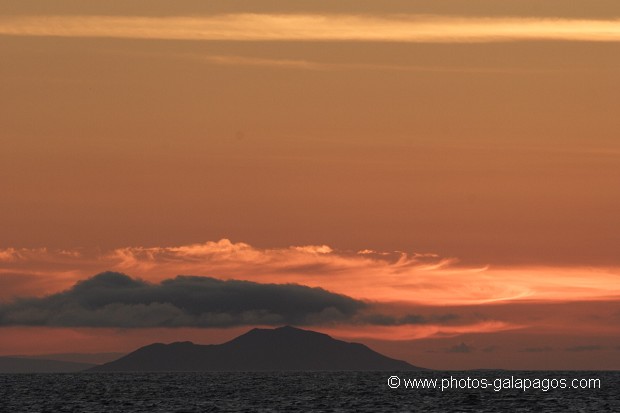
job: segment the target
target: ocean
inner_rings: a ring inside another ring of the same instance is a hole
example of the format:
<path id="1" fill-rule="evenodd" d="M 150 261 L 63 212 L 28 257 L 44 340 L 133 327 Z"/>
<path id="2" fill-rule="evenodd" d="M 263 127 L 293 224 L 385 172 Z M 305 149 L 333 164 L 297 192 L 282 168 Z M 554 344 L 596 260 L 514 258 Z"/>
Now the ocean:
<path id="1" fill-rule="evenodd" d="M 560 372 L 482 370 L 459 372 L 432 371 L 414 372 L 292 372 L 134 373 L 9 374 L 0 375 L 0 412 L 14 413 L 29 412 L 150 412 L 384 412 L 620 412 L 620 372 Z"/>

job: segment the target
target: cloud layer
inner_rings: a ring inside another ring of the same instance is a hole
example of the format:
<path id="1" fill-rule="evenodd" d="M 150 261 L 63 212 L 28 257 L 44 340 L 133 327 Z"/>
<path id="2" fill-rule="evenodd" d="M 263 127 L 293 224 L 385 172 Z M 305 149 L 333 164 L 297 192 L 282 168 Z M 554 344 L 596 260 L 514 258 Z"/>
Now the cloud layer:
<path id="1" fill-rule="evenodd" d="M 520 268 L 502 269 L 461 267 L 456 260 L 427 254 L 367 250 L 342 252 L 325 245 L 313 245 L 263 249 L 246 244 L 222 240 L 174 247 L 130 247 L 107 251 L 81 249 L 63 250 L 8 248 L 0 251 L 0 326 L 4 333 L 0 348 L 13 349 L 34 331 L 49 337 L 76 337 L 96 347 L 102 335 L 115 337 L 114 341 L 143 345 L 160 336 L 174 341 L 180 336 L 213 343 L 212 333 L 224 340 L 242 332 L 246 326 L 291 324 L 306 325 L 341 338 L 357 340 L 432 340 L 424 350 L 442 348 L 441 356 L 471 359 L 470 368 L 490 348 L 502 347 L 494 353 L 513 351 L 531 358 L 555 353 L 544 348 L 565 349 L 560 353 L 576 355 L 606 354 L 617 345 L 619 305 L 618 274 L 614 269 L 572 268 Z M 90 277 L 103 268 L 110 268 L 115 271 Z M 179 276 L 171 279 L 170 274 L 199 274 L 203 276 Z M 120 272 L 133 274 L 141 278 L 130 278 Z M 567 342 L 560 337 L 575 337 Z"/>
<path id="2" fill-rule="evenodd" d="M 0 306 L 0 325 L 12 325 L 90 327 L 222 327 L 242 325 L 318 324 L 349 319 L 367 305 L 362 302 L 318 288 L 311 288 L 299 285 L 265 284 L 235 280 L 223 281 L 208 277 L 180 276 L 153 284 L 118 273 L 106 272 L 80 282 L 67 291 L 40 298 L 20 299 L 12 303 Z"/>
<path id="3" fill-rule="evenodd" d="M 282 284 L 292 283 L 321 288 L 359 300 L 388 303 L 395 302 L 429 306 L 468 305 L 536 301 L 559 302 L 619 300 L 620 296 L 619 272 L 612 268 L 551 268 L 547 267 L 475 268 L 460 266 L 457 259 L 441 257 L 431 253 L 407 253 L 399 251 L 374 251 L 369 249 L 358 251 L 335 250 L 327 245 L 294 246 L 282 248 L 257 248 L 245 243 L 224 240 L 171 247 L 128 247 L 105 251 L 77 249 L 72 250 L 24 249 L 8 248 L 0 251 L 0 280 L 5 288 L 0 293 L 0 301 L 25 296 L 38 296 L 58 292 L 105 269 L 131 274 L 151 282 L 159 282 L 175 274 L 192 274 L 225 280 L 230 279 Z"/>
<path id="4" fill-rule="evenodd" d="M 516 41 L 529 40 L 601 41 L 610 42 L 620 41 L 620 23 L 616 20 L 595 20 L 516 18 L 473 18 L 415 15 L 388 15 L 379 17 L 355 15 L 279 14 L 238 14 L 189 17 L 137 17 L 115 16 L 17 16 L 0 18 L 0 34 L 26 36 L 102 37 L 121 38 L 195 40 L 278 41 L 369 41 L 443 43 Z"/>
<path id="5" fill-rule="evenodd" d="M 401 311 L 397 314 L 389 308 L 327 291 L 321 288 L 292 284 L 260 283 L 236 280 L 220 280 L 215 278 L 186 275 L 164 280 L 156 284 L 115 272 L 106 272 L 78 282 L 68 290 L 41 297 L 19 298 L 0 306 L 0 326 L 95 327 L 138 328 L 173 327 L 211 328 L 232 327 L 248 325 L 331 325 L 340 324 L 383 327 L 452 325 L 452 328 L 463 328 L 457 324 L 472 322 L 452 313 L 441 314 L 433 312 L 424 315 Z"/>

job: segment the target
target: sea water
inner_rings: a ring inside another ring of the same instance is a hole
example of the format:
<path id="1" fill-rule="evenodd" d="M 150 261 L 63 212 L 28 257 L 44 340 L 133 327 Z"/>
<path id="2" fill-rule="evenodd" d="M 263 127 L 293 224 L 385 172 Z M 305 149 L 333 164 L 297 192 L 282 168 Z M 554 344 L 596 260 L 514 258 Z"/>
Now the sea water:
<path id="1" fill-rule="evenodd" d="M 519 372 L 489 370 L 457 372 L 432 371 L 416 372 L 288 372 L 138 373 L 0 374 L 0 412 L 16 413 L 27 412 L 255 412 L 382 412 L 620 412 L 620 372 Z M 491 384 L 483 389 L 482 383 Z"/>

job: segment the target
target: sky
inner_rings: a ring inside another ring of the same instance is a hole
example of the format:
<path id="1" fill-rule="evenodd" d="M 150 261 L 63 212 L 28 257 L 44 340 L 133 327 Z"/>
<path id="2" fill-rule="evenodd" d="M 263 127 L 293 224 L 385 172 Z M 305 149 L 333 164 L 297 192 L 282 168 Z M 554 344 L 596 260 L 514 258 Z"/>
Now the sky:
<path id="1" fill-rule="evenodd" d="M 529 0 L 357 1 L 72 1 L 24 0 L 0 5 L 0 355 L 127 351 L 157 341 L 223 342 L 251 328 L 290 324 L 365 343 L 386 354 L 428 368 L 620 369 L 620 137 L 620 6 L 616 0 L 540 1 Z"/>

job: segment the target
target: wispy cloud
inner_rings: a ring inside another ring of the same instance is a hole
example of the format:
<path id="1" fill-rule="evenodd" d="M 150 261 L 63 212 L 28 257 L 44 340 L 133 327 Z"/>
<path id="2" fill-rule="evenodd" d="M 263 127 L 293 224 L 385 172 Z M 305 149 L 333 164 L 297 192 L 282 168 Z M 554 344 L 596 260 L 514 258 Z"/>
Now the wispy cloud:
<path id="1" fill-rule="evenodd" d="M 620 276 L 617 270 L 601 268 L 573 268 L 517 267 L 511 268 L 467 267 L 459 265 L 457 259 L 422 253 L 394 251 L 343 251 L 324 245 L 295 246 L 280 248 L 256 248 L 246 243 L 223 240 L 195 244 L 166 247 L 126 247 L 108 251 L 86 250 L 12 249 L 0 250 L 0 281 L 10 277 L 10 287 L 0 292 L 0 300 L 16 296 L 49 294 L 70 287 L 74 282 L 105 270 L 124 272 L 154 282 L 179 274 L 208 276 L 220 279 L 236 279 L 267 283 L 294 283 L 323 288 L 358 299 L 389 303 L 396 302 L 418 305 L 487 305 L 511 302 L 555 302 L 617 300 L 620 296 Z"/>
<path id="2" fill-rule="evenodd" d="M 451 353 L 470 353 L 474 350 L 473 349 L 472 347 L 465 344 L 466 343 L 461 342 L 460 344 L 456 345 L 453 346 L 447 349 L 446 352 Z"/>
<path id="3" fill-rule="evenodd" d="M 613 42 L 620 41 L 620 20 L 596 20 L 517 18 L 466 18 L 418 15 L 395 15 L 375 17 L 356 15 L 252 14 L 230 14 L 195 17 L 56 16 L 8 16 L 0 19 L 0 34 L 8 35 L 29 36 L 101 37 L 151 39 L 267 41 L 367 41 L 452 43 L 467 42 L 492 42 L 536 40 L 594 41 Z"/>
<path id="4" fill-rule="evenodd" d="M 522 352 L 531 353 L 541 353 L 553 351 L 553 348 L 549 346 L 542 346 L 540 347 L 528 347 L 521 350 Z"/>
<path id="5" fill-rule="evenodd" d="M 471 334 L 487 334 L 517 330 L 539 333 L 617 335 L 616 317 L 620 300 L 620 273 L 617 269 L 520 267 L 506 268 L 472 268 L 459 265 L 458 260 L 424 252 L 380 251 L 370 248 L 355 251 L 339 250 L 327 245 L 305 245 L 275 248 L 258 248 L 248 244 L 223 239 L 194 244 L 162 247 L 126 247 L 106 251 L 82 249 L 68 250 L 13 248 L 0 250 L 0 316 L 4 325 L 135 327 L 214 328 L 254 324 L 277 325 L 287 322 L 321 326 L 321 330 L 342 337 L 373 339 L 410 340 L 430 337 L 443 338 Z M 311 302 L 319 305 L 299 314 L 295 308 L 273 308 L 268 305 L 244 306 L 248 303 L 225 298 L 226 305 L 211 307 L 207 303 L 192 309 L 185 308 L 186 297 L 230 291 L 229 287 L 247 297 L 263 297 L 266 303 Z M 92 275 L 107 270 L 130 274 L 140 280 L 127 284 L 139 286 L 139 295 L 124 287 L 100 293 L 102 278 L 92 282 Z M 79 285 L 94 288 L 77 291 Z M 199 277 L 178 277 L 174 275 L 190 275 Z"/>
<path id="6" fill-rule="evenodd" d="M 599 351 L 604 349 L 602 346 L 598 345 L 578 345 L 580 346 L 575 346 L 566 348 L 565 351 L 576 352 L 577 352 Z"/>
<path id="7" fill-rule="evenodd" d="M 492 74 L 507 73 L 513 74 L 540 73 L 544 71 L 540 70 L 528 69 L 481 67 L 458 67 L 438 66 L 383 64 L 353 63 L 342 63 L 326 62 L 296 59 L 283 59 L 229 55 L 209 55 L 187 54 L 177 54 L 175 57 L 197 60 L 201 60 L 213 64 L 231 66 L 242 66 L 319 71 L 344 71 L 359 70 L 398 72 L 469 73 Z"/>

